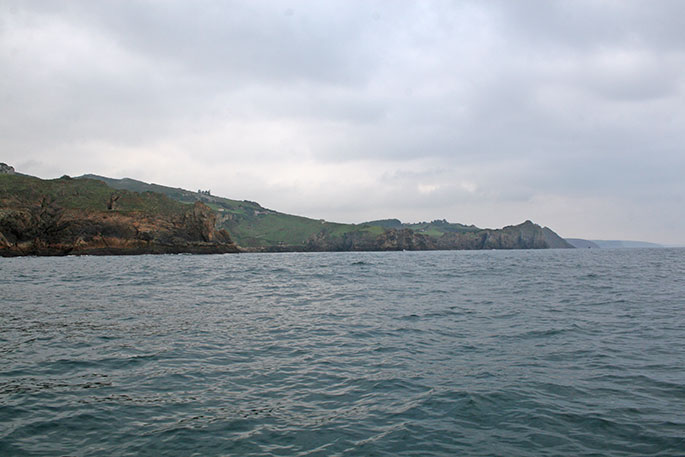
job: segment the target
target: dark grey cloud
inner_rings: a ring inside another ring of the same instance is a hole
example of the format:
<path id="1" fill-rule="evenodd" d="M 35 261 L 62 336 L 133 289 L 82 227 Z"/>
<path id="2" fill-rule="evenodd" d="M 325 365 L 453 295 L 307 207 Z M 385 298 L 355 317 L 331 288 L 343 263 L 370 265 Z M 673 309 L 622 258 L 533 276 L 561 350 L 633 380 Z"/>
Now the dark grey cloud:
<path id="1" fill-rule="evenodd" d="M 493 227 L 531 218 L 568 236 L 640 238 L 653 241 L 682 242 L 685 157 L 685 40 L 680 23 L 685 7 L 680 1 L 499 1 L 361 2 L 227 2 L 211 1 L 189 2 L 5 2 L 0 5 L 0 135 L 1 159 L 28 173 L 44 176 L 89 172 L 132 177 L 192 188 L 211 187 L 215 193 L 258 201 L 284 211 L 345 221 L 397 216 L 409 220 L 441 218 Z"/>

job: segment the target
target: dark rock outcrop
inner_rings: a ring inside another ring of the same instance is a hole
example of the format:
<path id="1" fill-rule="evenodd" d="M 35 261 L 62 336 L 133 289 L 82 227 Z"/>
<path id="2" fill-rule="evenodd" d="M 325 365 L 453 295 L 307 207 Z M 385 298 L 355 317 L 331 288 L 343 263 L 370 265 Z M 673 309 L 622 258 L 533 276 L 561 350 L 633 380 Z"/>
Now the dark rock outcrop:
<path id="1" fill-rule="evenodd" d="M 409 250 L 425 250 L 436 249 L 435 244 L 431 238 L 425 235 L 417 233 L 409 229 L 387 229 L 381 235 L 375 236 L 369 233 L 360 231 L 348 232 L 338 236 L 333 236 L 323 231 L 310 238 L 304 247 L 299 250 L 305 251 L 386 251 Z"/>
<path id="2" fill-rule="evenodd" d="M 5 210 L 0 215 L 0 256 L 37 255 L 88 255 L 147 254 L 180 253 L 234 253 L 239 251 L 225 230 L 213 230 L 214 215 L 206 205 L 198 202 L 180 217 L 172 218 L 141 214 L 124 214 L 45 208 L 30 210 Z"/>

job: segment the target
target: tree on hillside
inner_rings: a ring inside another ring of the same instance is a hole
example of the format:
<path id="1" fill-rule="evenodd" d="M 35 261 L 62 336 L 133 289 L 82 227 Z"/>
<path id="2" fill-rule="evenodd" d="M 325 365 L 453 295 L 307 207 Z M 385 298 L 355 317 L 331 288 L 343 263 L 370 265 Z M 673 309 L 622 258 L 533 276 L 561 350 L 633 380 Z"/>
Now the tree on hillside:
<path id="1" fill-rule="evenodd" d="M 116 202 L 119 200 L 120 196 L 113 193 L 110 196 L 110 197 L 107 204 L 107 208 L 108 210 L 112 210 L 114 207 L 115 202 Z"/>

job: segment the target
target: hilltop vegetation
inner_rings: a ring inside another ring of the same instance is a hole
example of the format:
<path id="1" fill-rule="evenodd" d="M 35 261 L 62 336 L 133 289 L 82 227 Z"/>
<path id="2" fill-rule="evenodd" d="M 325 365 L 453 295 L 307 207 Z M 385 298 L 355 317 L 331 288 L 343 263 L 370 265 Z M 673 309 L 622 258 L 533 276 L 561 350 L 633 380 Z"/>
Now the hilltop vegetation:
<path id="1" fill-rule="evenodd" d="M 30 205 L 45 199 L 58 202 L 59 206 L 65 209 L 74 209 L 94 211 L 107 210 L 111 198 L 119 197 L 111 205 L 119 212 L 128 212 L 132 211 L 152 213 L 179 214 L 187 210 L 186 206 L 160 193 L 131 191 L 121 189 L 117 191 L 100 180 L 82 179 L 76 179 L 65 176 L 59 179 L 45 180 L 29 176 L 17 174 L 10 175 L 0 175 L 0 202 L 3 208 Z"/>
<path id="2" fill-rule="evenodd" d="M 404 223 L 397 219 L 386 219 L 367 222 L 364 224 L 378 226 L 388 229 L 409 229 L 419 233 L 434 237 L 439 237 L 448 233 L 461 233 L 476 232 L 482 230 L 474 225 L 469 226 L 457 223 L 450 223 L 444 219 L 440 220 L 434 220 L 430 222 L 408 223 Z"/>

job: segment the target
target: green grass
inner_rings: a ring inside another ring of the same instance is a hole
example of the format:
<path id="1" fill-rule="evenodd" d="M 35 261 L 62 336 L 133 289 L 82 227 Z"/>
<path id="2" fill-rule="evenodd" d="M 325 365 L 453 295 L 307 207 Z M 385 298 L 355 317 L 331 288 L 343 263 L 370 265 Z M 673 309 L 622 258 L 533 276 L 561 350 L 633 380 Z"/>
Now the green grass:
<path id="1" fill-rule="evenodd" d="M 359 230 L 358 226 L 351 224 L 339 224 L 298 216 L 286 214 L 264 208 L 255 202 L 235 200 L 220 197 L 200 195 L 196 192 L 153 184 L 149 184 L 131 179 L 115 179 L 91 175 L 85 175 L 91 178 L 100 180 L 115 188 L 142 191 L 153 191 L 162 193 L 173 199 L 183 202 L 190 203 L 200 199 L 218 213 L 220 220 L 220 227 L 226 229 L 238 245 L 245 247 L 296 246 L 302 246 L 312 237 L 323 231 L 333 236 L 342 236 L 346 233 L 355 230 Z M 372 232 L 382 233 L 382 228 L 374 228 Z M 363 228 L 366 232 L 371 229 Z"/>
<path id="2" fill-rule="evenodd" d="M 220 197 L 202 195 L 192 191 L 153 184 L 149 184 L 131 179 L 115 179 L 91 175 L 85 176 L 102 180 L 112 187 L 140 192 L 151 191 L 162 193 L 175 200 L 186 203 L 191 203 L 197 200 L 203 201 L 219 214 L 220 227 L 226 229 L 238 245 L 245 247 L 294 246 L 304 246 L 309 239 L 321 234 L 333 239 L 339 239 L 347 234 L 360 233 L 364 236 L 377 237 L 389 228 L 403 229 L 408 228 L 423 234 L 436 238 L 450 232 L 459 232 L 478 231 L 476 227 L 459 224 L 452 224 L 439 220 L 414 224 L 404 224 L 394 219 L 382 220 L 359 224 L 342 224 L 286 214 L 264 208 L 255 202 L 234 200 Z"/>
<path id="3" fill-rule="evenodd" d="M 113 206 L 112 211 L 125 212 L 166 213 L 179 214 L 186 210 L 187 206 L 158 193 L 147 192 L 141 193 L 112 189 L 103 182 L 89 179 L 74 179 L 66 177 L 50 180 L 43 180 L 38 178 L 22 175 L 0 175 L 0 201 L 3 207 L 22 207 L 40 205 L 42 201 L 46 200 L 66 209 L 76 209 L 96 211 L 107 211 L 108 202 L 113 194 L 119 197 Z"/>

